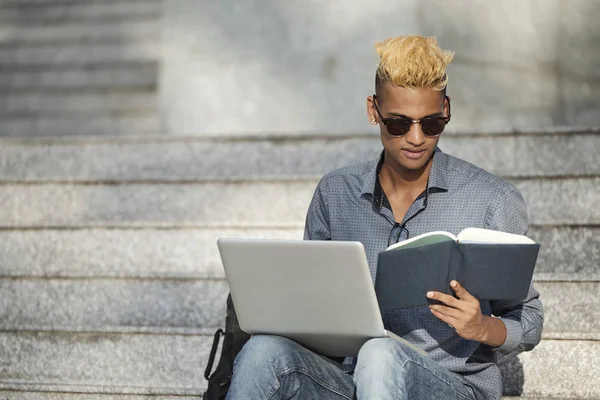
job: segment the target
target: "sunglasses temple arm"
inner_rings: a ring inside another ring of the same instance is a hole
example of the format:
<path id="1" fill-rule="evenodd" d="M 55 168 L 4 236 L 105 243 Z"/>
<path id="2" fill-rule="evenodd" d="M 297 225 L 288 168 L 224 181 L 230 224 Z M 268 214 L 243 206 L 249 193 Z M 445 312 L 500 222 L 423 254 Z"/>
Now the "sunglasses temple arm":
<path id="1" fill-rule="evenodd" d="M 372 99 L 374 106 L 378 116 L 381 121 L 382 123 L 384 119 L 379 109 L 376 99 L 376 95 L 374 94 L 373 94 Z"/>

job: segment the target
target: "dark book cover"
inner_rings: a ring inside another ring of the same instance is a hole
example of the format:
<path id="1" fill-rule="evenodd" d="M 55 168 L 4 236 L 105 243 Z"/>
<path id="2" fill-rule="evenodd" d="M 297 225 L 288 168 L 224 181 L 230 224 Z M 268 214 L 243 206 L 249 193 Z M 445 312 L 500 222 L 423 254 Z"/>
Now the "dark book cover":
<path id="1" fill-rule="evenodd" d="M 400 248 L 382 252 L 378 255 L 378 264 L 376 276 L 375 289 L 382 314 L 403 308 L 427 305 L 433 302 L 425 296 L 428 291 L 437 291 L 448 294 L 453 294 L 449 284 L 454 279 L 463 285 L 467 291 L 480 300 L 524 300 L 527 296 L 539 250 L 539 244 L 504 244 L 482 243 L 463 243 L 449 240 L 444 242 L 404 249 Z"/>

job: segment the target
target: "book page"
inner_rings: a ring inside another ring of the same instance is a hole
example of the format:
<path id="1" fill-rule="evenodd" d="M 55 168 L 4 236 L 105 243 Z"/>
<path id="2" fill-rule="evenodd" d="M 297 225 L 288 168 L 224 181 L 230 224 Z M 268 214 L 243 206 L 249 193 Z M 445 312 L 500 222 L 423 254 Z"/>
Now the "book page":
<path id="1" fill-rule="evenodd" d="M 402 249 L 419 247 L 442 242 L 447 241 L 456 241 L 457 239 L 454 235 L 448 232 L 436 231 L 419 235 L 415 237 L 389 246 L 386 250 L 390 250 L 402 248 Z"/>
<path id="2" fill-rule="evenodd" d="M 458 241 L 462 243 L 486 243 L 509 244 L 536 244 L 533 240 L 525 236 L 521 235 L 512 234 L 504 232 L 477 228 L 466 228 L 457 235 Z"/>

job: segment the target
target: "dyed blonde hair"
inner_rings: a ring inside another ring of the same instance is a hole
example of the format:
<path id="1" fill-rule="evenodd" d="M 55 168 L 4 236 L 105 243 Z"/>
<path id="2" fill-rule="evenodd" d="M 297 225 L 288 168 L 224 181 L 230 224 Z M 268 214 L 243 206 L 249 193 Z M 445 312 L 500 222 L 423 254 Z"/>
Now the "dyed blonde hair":
<path id="1" fill-rule="evenodd" d="M 428 88 L 441 91 L 446 88 L 448 81 L 446 70 L 454 56 L 454 52 L 442 50 L 439 46 L 435 37 L 411 36 L 398 36 L 400 37 L 389 38 L 375 45 L 376 51 L 380 59 L 377 71 L 377 84 L 383 81 L 389 82 L 396 86 L 414 89 L 423 89 Z"/>

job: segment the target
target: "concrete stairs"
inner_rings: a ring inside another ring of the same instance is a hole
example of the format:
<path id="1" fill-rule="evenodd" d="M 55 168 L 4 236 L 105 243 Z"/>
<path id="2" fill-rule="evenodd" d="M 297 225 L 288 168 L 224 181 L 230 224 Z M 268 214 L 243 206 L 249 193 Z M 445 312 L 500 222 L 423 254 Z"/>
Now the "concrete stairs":
<path id="1" fill-rule="evenodd" d="M 381 144 L 375 135 L 338 137 L 315 136 L 200 138 L 143 137 L 3 139 L 0 143 L 0 345 L 0 399 L 91 399 L 155 397 L 199 397 L 206 386 L 202 375 L 214 329 L 223 325 L 227 287 L 214 240 L 219 237 L 301 238 L 306 209 L 319 176 L 333 168 L 377 157 Z M 535 350 L 504 366 L 506 395 L 521 395 L 527 398 L 600 398 L 600 212 L 595 204 L 600 197 L 600 131 L 576 131 L 496 135 L 447 135 L 440 144 L 444 151 L 473 162 L 514 182 L 528 201 L 531 223 L 530 236 L 543 244 L 534 280 L 547 309 L 543 342 Z"/>
<path id="2" fill-rule="evenodd" d="M 376 135 L 338 136 L 233 137 L 217 139 L 168 138 L 161 136 L 156 93 L 160 40 L 161 0 L 0 0 L 0 137 L 0 228 L 0 399 L 134 400 L 149 397 L 160 399 L 199 398 L 207 385 L 202 376 L 214 330 L 223 325 L 226 286 L 215 243 L 217 237 L 301 238 L 305 211 L 319 176 L 334 168 L 376 157 L 381 149 Z M 596 204 L 600 196 L 600 130 L 494 135 L 446 135 L 440 147 L 515 182 L 529 203 L 531 222 L 530 235 L 542 244 L 535 280 L 546 307 L 547 320 L 542 345 L 505 366 L 505 394 L 534 398 L 600 398 L 600 249 L 600 212 Z"/>
<path id="3" fill-rule="evenodd" d="M 2 136 L 24 137 L 105 135 L 154 134 L 160 131 L 156 95 L 160 36 L 161 0 L 106 0 L 97 2 L 70 0 L 42 0 L 24 1 L 0 0 L 0 91 L 4 94 L 0 100 L 0 131 Z"/>

